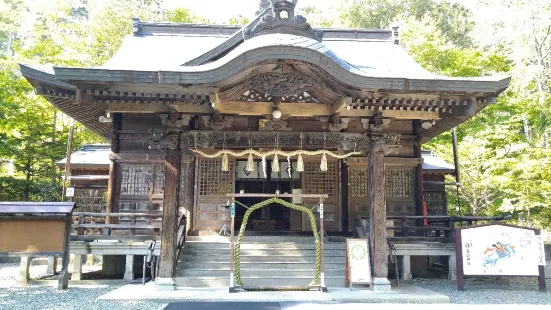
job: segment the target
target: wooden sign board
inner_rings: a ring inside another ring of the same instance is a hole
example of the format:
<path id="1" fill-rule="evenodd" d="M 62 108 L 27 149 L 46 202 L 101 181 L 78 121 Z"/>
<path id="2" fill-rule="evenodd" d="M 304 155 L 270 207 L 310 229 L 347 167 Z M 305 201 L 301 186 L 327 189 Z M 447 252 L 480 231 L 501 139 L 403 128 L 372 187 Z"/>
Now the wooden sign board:
<path id="1" fill-rule="evenodd" d="M 346 288 L 354 284 L 371 285 L 372 281 L 370 257 L 369 244 L 367 239 L 346 239 L 346 242 L 345 283 Z"/>
<path id="2" fill-rule="evenodd" d="M 539 230 L 498 223 L 460 228 L 456 229 L 457 290 L 464 290 L 464 276 L 478 277 L 485 276 L 512 276 L 535 277 L 540 278 L 540 291 L 545 291 L 545 277 L 544 273 L 545 257 L 543 244 Z"/>
<path id="3" fill-rule="evenodd" d="M 30 254 L 37 253 L 63 253 L 65 249 L 66 225 L 64 218 L 54 219 L 20 219 L 16 217 L 9 220 L 5 217 L 0 223 L 0 252 L 21 253 L 26 253 Z"/>

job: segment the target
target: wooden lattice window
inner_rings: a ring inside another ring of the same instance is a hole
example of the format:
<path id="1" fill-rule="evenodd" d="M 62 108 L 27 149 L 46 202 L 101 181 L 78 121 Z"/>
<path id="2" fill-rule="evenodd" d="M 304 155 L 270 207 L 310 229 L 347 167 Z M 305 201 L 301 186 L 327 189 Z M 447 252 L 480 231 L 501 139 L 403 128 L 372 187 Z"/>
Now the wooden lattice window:
<path id="1" fill-rule="evenodd" d="M 349 187 L 350 193 L 352 197 L 369 197 L 368 190 L 368 169 L 351 168 L 349 171 Z"/>
<path id="2" fill-rule="evenodd" d="M 427 205 L 427 215 L 433 215 L 431 216 L 441 215 L 445 215 L 444 212 L 444 204 L 443 206 L 445 192 L 439 191 L 432 191 L 428 192 L 424 192 L 424 200 Z"/>
<path id="3" fill-rule="evenodd" d="M 230 160 L 229 165 L 229 171 L 221 171 L 221 160 L 213 159 L 201 159 L 199 162 L 199 195 L 204 196 L 224 196 L 229 193 L 233 193 L 233 185 L 235 172 L 234 168 L 235 164 L 233 160 Z"/>
<path id="4" fill-rule="evenodd" d="M 121 195 L 149 195 L 151 190 L 152 190 L 151 194 L 163 194 L 164 188 L 164 165 L 121 165 Z"/>
<path id="5" fill-rule="evenodd" d="M 413 168 L 403 168 L 401 169 L 386 169 L 385 173 L 386 193 L 387 197 L 392 198 L 413 198 Z"/>
<path id="6" fill-rule="evenodd" d="M 326 194 L 330 196 L 338 196 L 338 161 L 328 161 L 328 171 L 320 171 L 320 161 L 311 162 L 304 162 L 303 185 L 303 192 L 306 194 Z"/>
<path id="7" fill-rule="evenodd" d="M 80 189 L 76 188 L 75 191 L 73 200 L 77 203 L 79 212 L 93 212 L 100 213 L 105 212 L 106 205 L 107 199 L 107 189 Z"/>

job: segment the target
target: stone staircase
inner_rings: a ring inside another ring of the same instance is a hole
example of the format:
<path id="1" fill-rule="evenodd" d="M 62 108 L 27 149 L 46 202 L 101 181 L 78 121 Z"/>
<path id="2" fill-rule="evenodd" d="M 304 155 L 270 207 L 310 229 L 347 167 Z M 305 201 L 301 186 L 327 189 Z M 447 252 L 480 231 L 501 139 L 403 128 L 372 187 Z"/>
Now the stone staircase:
<path id="1" fill-rule="evenodd" d="M 281 236 L 246 236 L 241 247 L 241 275 L 245 287 L 304 287 L 312 281 L 314 275 L 315 259 L 315 246 L 313 237 Z M 178 261 L 176 273 L 176 286 L 181 287 L 228 287 L 230 274 L 230 246 L 228 237 L 196 237 L 192 236 L 187 239 Z M 329 287 L 343 287 L 345 270 L 345 242 L 337 237 L 326 237 L 324 261 L 325 271 L 325 285 Z"/>

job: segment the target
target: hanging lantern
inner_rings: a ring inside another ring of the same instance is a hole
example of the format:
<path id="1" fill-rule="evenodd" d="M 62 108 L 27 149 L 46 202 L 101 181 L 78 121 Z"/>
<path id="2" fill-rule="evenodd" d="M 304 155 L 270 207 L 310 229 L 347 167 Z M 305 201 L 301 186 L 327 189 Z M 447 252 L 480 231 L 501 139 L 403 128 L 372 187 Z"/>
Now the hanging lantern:
<path id="1" fill-rule="evenodd" d="M 275 172 L 279 172 L 280 170 L 279 162 L 277 152 L 274 156 L 272 163 L 272 171 Z"/>
<path id="2" fill-rule="evenodd" d="M 248 157 L 246 169 L 247 171 L 251 172 L 255 170 L 254 164 L 254 160 L 251 152 Z"/>
<path id="3" fill-rule="evenodd" d="M 304 164 L 303 160 L 302 155 L 300 152 L 297 159 L 297 171 L 299 172 L 303 172 L 304 170 Z"/>
<path id="4" fill-rule="evenodd" d="M 325 151 L 322 156 L 320 167 L 321 171 L 328 171 L 328 166 L 327 159 Z"/>
<path id="5" fill-rule="evenodd" d="M 227 153 L 224 152 L 222 160 L 222 171 L 229 171 L 229 161 Z"/>

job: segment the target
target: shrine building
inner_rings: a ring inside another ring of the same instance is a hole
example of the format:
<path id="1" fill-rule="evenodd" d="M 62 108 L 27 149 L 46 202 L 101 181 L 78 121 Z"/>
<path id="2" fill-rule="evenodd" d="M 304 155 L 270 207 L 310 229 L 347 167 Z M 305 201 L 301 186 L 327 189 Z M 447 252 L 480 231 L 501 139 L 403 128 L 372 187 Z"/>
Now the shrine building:
<path id="1" fill-rule="evenodd" d="M 223 276 L 201 271 L 200 264 L 185 264 L 186 242 L 180 255 L 178 239 L 178 217 L 185 216 L 185 234 L 193 247 L 204 238 L 234 227 L 235 238 L 242 230 L 245 236 L 269 236 L 272 243 L 285 242 L 291 236 L 312 236 L 312 225 L 316 227 L 314 234 L 327 238 L 325 246 L 331 251 L 331 236 L 368 238 L 374 287 L 390 289 L 389 272 L 395 274 L 394 265 L 389 263 L 389 240 L 406 256 L 424 254 L 433 242 L 453 251 L 451 221 L 443 219 L 432 221 L 423 215 L 446 215 L 443 177 L 423 178 L 423 159 L 422 144 L 464 122 L 489 105 L 509 86 L 510 77 L 455 78 L 434 74 L 421 67 L 400 44 L 399 30 L 313 29 L 304 17 L 295 14 L 296 0 L 272 0 L 272 5 L 245 26 L 155 23 L 133 19 L 133 33 L 125 38 L 118 52 L 102 66 L 90 68 L 62 67 L 45 68 L 22 64 L 21 71 L 37 92 L 66 114 L 110 142 L 109 157 L 104 159 L 101 173 L 107 185 L 104 211 L 107 223 L 117 224 L 108 214 L 124 212 L 159 213 L 161 249 L 157 283 L 168 286 L 201 286 L 198 282 L 177 280 L 194 274 L 201 279 L 224 277 L 223 285 L 230 285 L 230 270 L 224 270 Z M 329 286 L 342 286 L 342 277 L 331 282 L 330 264 L 344 268 L 344 258 L 325 258 L 325 283 Z M 267 281 L 277 287 L 279 268 L 266 273 Z M 247 259 L 244 254 L 242 267 L 244 282 L 255 283 L 255 276 L 245 274 Z M 407 279 L 411 268 L 404 259 L 399 272 Z M 453 173 L 453 167 L 443 166 L 437 174 Z M 266 205 L 253 212 L 248 209 L 268 201 Z M 206 280 L 200 284 L 216 286 Z M 440 192 L 429 197 L 426 192 Z M 306 209 L 313 212 L 313 221 Z"/>

